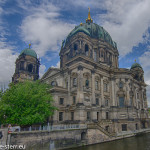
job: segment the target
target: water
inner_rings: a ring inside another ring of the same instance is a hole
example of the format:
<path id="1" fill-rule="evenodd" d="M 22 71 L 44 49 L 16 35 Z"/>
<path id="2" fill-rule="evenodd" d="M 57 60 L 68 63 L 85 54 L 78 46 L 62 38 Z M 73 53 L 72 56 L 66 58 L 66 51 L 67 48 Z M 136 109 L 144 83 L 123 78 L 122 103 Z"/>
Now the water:
<path id="1" fill-rule="evenodd" d="M 82 147 L 67 149 L 70 150 L 150 150 L 150 133 L 146 133 L 148 134 L 145 134 L 137 136 L 124 139 L 114 141 L 98 144 L 86 146 L 82 146 Z M 52 142 L 47 142 L 47 143 L 36 146 L 31 150 L 52 150 L 60 148 L 59 146 L 61 146 L 62 149 L 62 145 L 57 141 L 57 144 L 55 140 L 55 142 L 50 141 Z M 69 142 L 71 141 L 65 142 L 67 141 L 63 142 L 61 140 L 61 144 L 63 143 L 65 146 L 66 144 L 68 145 L 69 143 L 73 145 L 74 144 Z"/>

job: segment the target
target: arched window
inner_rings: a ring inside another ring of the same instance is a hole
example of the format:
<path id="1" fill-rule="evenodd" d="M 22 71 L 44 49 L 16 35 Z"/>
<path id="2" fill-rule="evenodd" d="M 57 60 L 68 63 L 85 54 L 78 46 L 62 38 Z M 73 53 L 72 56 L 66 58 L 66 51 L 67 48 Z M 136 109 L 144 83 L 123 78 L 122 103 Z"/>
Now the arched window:
<path id="1" fill-rule="evenodd" d="M 33 66 L 34 65 L 30 64 L 28 66 L 28 71 L 31 72 L 32 72 L 33 68 Z"/>
<path id="2" fill-rule="evenodd" d="M 74 50 L 77 50 L 78 48 L 77 44 L 74 44 Z"/>
<path id="3" fill-rule="evenodd" d="M 89 49 L 87 44 L 85 44 L 85 55 L 88 56 L 89 55 L 88 52 L 89 54 Z"/>
<path id="4" fill-rule="evenodd" d="M 52 81 L 51 84 L 51 86 L 56 86 L 58 84 L 54 81 Z"/>

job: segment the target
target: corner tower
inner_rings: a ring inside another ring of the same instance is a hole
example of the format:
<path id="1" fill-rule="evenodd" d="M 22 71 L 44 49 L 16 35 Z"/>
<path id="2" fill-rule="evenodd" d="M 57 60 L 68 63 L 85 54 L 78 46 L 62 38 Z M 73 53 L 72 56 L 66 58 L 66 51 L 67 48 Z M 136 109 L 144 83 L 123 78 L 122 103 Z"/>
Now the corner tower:
<path id="1" fill-rule="evenodd" d="M 12 82 L 14 82 L 14 83 L 26 80 L 31 80 L 33 81 L 38 79 L 39 77 L 39 70 L 40 62 L 35 51 L 31 49 L 30 48 L 31 44 L 29 44 L 29 48 L 24 49 L 20 54 L 15 63 L 16 63 L 16 67 L 15 72 L 12 78 Z"/>

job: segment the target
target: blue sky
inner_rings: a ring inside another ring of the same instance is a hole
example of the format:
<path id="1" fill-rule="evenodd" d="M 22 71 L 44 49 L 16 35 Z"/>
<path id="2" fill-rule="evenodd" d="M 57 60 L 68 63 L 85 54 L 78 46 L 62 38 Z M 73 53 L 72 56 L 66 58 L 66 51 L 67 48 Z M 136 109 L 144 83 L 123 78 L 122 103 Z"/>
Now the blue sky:
<path id="1" fill-rule="evenodd" d="M 30 41 L 32 45 L 31 48 L 35 50 L 40 58 L 41 60 L 40 75 L 41 77 L 50 66 L 59 67 L 59 53 L 62 40 L 66 37 L 73 28 L 86 20 L 88 13 L 88 7 L 92 8 L 91 9 L 91 16 L 94 22 L 105 28 L 110 34 L 113 40 L 117 42 L 119 53 L 119 67 L 124 68 L 130 68 L 133 63 L 135 59 L 141 64 L 145 72 L 145 81 L 148 85 L 147 89 L 148 93 L 148 98 L 150 98 L 150 80 L 149 76 L 150 72 L 150 65 L 149 61 L 150 57 L 150 10 L 149 8 L 150 4 L 150 0 L 80 0 L 1 0 L 0 3 L 0 72 L 0 83 L 7 83 L 10 81 L 13 74 L 15 70 L 15 61 L 19 54 L 23 49 L 27 48 Z"/>

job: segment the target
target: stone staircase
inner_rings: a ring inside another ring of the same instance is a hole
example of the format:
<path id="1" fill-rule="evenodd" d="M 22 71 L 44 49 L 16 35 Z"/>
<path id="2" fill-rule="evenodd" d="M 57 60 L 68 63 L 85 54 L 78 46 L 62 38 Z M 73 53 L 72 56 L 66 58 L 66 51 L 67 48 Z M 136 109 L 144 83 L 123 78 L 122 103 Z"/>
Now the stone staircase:
<path id="1" fill-rule="evenodd" d="M 107 131 L 101 126 L 100 125 L 99 123 L 90 123 L 92 124 L 88 124 L 87 127 L 89 129 L 98 129 L 103 133 L 109 137 L 112 138 L 110 137 L 115 137 L 117 135 L 114 133 L 110 133 Z"/>

